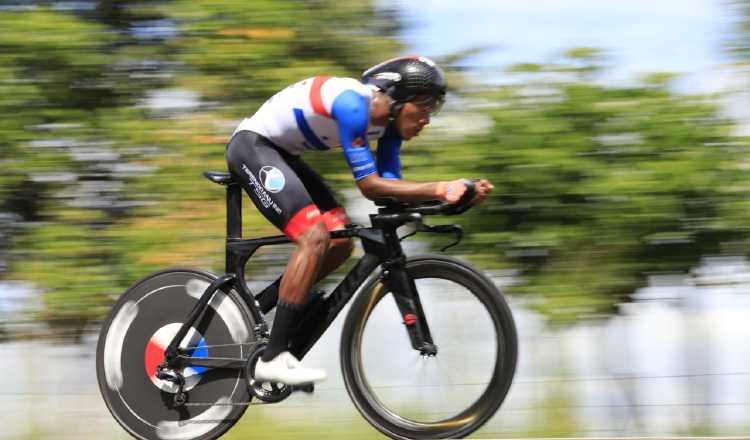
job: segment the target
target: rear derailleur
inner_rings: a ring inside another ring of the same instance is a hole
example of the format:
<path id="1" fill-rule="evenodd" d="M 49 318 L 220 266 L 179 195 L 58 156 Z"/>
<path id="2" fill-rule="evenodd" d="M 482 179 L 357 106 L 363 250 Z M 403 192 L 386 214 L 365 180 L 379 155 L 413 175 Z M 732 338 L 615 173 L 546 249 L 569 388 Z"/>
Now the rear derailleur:
<path id="1" fill-rule="evenodd" d="M 181 407 L 187 402 L 187 396 L 184 390 L 185 381 L 182 374 L 174 370 L 167 367 L 166 363 L 158 365 L 156 372 L 156 378 L 173 383 L 177 386 L 177 391 L 173 397 L 173 402 L 175 407 Z"/>

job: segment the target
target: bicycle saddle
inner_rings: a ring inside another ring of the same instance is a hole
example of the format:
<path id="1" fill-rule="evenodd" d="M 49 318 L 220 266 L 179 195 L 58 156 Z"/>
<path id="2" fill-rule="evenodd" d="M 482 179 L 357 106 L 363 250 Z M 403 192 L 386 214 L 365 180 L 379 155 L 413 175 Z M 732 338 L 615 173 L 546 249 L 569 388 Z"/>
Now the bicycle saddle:
<path id="1" fill-rule="evenodd" d="M 211 181 L 218 184 L 225 185 L 230 185 L 236 183 L 229 172 L 218 172 L 204 171 L 203 175 Z"/>

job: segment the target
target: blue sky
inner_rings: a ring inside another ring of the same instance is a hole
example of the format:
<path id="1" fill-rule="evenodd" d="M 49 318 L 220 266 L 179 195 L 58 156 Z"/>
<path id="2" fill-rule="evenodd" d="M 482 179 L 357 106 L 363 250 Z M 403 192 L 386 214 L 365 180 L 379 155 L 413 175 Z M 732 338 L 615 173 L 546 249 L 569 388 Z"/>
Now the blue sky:
<path id="1" fill-rule="evenodd" d="M 598 47 L 609 51 L 612 78 L 618 80 L 632 79 L 645 72 L 666 71 L 685 73 L 700 90 L 718 89 L 721 85 L 713 78 L 716 70 L 728 61 L 722 45 L 731 29 L 732 21 L 729 8 L 724 0 L 422 0 L 416 1 L 380 0 L 385 5 L 395 5 L 409 25 L 402 35 L 408 46 L 408 52 L 437 56 L 473 46 L 491 46 L 490 50 L 469 60 L 466 64 L 488 71 L 520 62 L 551 62 L 563 49 L 581 46 Z"/>

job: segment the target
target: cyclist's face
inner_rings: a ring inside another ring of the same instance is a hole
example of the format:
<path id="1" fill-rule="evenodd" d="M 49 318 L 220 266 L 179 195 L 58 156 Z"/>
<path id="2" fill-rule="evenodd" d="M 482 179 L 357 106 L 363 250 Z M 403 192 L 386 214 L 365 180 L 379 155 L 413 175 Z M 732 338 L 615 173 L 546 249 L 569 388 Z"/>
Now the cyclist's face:
<path id="1" fill-rule="evenodd" d="M 424 127 L 430 123 L 430 116 L 434 110 L 433 107 L 424 104 L 419 101 L 405 103 L 396 120 L 396 127 L 401 137 L 406 140 L 410 139 L 419 134 Z"/>

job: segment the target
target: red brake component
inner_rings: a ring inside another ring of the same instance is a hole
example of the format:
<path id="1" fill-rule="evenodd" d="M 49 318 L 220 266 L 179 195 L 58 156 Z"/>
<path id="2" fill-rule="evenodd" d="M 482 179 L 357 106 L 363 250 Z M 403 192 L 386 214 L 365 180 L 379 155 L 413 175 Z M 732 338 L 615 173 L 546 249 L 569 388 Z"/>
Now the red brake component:
<path id="1" fill-rule="evenodd" d="M 404 321 L 403 321 L 405 325 L 410 326 L 414 325 L 416 323 L 417 319 L 416 315 L 409 313 L 404 316 Z"/>

